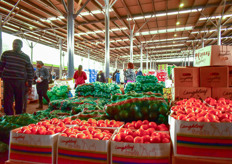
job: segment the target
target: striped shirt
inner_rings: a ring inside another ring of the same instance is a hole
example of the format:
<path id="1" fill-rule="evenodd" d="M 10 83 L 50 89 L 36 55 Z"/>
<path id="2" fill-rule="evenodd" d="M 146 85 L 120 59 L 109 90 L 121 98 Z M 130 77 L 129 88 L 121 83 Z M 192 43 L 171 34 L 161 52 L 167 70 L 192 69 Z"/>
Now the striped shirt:
<path id="1" fill-rule="evenodd" d="M 5 51 L 2 55 L 1 59 L 2 65 L 2 67 L 0 71 L 0 75 L 1 75 L 3 79 L 8 79 L 23 80 L 27 81 L 30 87 L 32 85 L 33 75 L 32 69 L 31 66 L 30 58 L 24 53 L 23 52 L 19 53 L 12 50 L 8 51 Z"/>

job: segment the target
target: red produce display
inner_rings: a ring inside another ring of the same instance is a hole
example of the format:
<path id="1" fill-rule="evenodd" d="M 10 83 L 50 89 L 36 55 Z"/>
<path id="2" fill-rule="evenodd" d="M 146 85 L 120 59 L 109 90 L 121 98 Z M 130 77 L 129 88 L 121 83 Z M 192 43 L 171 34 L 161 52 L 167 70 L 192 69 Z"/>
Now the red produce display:
<path id="1" fill-rule="evenodd" d="M 121 129 L 120 129 L 119 133 L 115 135 L 112 139 L 113 141 L 120 142 L 138 143 L 169 143 L 170 141 L 170 136 L 168 133 L 164 132 L 158 132 L 141 129 L 134 130 L 130 129 L 123 128 Z"/>
<path id="2" fill-rule="evenodd" d="M 149 130 L 154 131 L 169 131 L 169 129 L 167 125 L 163 124 L 158 125 L 154 122 L 149 122 L 148 120 L 144 120 L 144 121 L 139 120 L 137 121 L 133 121 L 130 123 L 126 123 L 124 126 L 124 128 L 137 129 Z"/>
<path id="3" fill-rule="evenodd" d="M 188 121 L 207 122 L 218 122 L 216 123 L 223 122 L 232 122 L 232 113 L 231 115 L 232 110 L 231 105 L 232 107 L 232 101 L 221 98 L 222 99 L 217 100 L 210 98 L 208 98 L 203 102 L 194 98 L 190 98 L 192 99 L 184 100 L 180 101 L 176 103 L 176 106 L 173 106 L 171 109 L 173 113 L 170 115 L 174 118 L 178 120 Z"/>

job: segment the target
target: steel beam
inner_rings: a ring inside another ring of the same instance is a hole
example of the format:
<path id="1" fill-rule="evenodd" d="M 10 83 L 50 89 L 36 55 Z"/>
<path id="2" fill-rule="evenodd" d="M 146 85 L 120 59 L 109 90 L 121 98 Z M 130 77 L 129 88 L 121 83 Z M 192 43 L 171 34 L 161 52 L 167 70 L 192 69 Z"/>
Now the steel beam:
<path id="1" fill-rule="evenodd" d="M 130 33 L 130 62 L 133 63 L 133 31 L 131 28 Z"/>
<path id="2" fill-rule="evenodd" d="M 143 69 L 143 45 L 141 43 L 141 47 L 140 60 L 140 68 L 142 72 Z"/>
<path id="3" fill-rule="evenodd" d="M 62 39 L 59 39 L 59 45 L 60 57 L 60 61 L 59 74 L 59 78 L 62 79 L 62 72 L 63 68 L 62 63 L 62 46 L 63 42 L 62 44 Z"/>
<path id="4" fill-rule="evenodd" d="M 221 18 L 218 23 L 217 32 L 217 45 L 221 45 Z"/>
<path id="5" fill-rule="evenodd" d="M 31 62 L 33 65 L 33 50 L 34 46 L 33 48 L 33 43 L 32 41 L 30 45 L 31 53 Z"/>
<path id="6" fill-rule="evenodd" d="M 110 17 L 109 8 L 110 10 L 109 0 L 105 0 L 105 72 L 107 81 L 108 81 L 110 69 L 110 35 L 109 31 L 110 23 Z"/>
<path id="7" fill-rule="evenodd" d="M 0 13 L 0 57 L 2 54 L 2 15 Z"/>
<path id="8" fill-rule="evenodd" d="M 146 69 L 148 72 L 148 51 L 147 53 L 146 57 L 147 55 L 146 64 Z"/>
<path id="9" fill-rule="evenodd" d="M 68 57 L 68 76 L 66 77 L 71 78 L 72 78 L 74 73 L 74 13 L 73 15 L 74 11 L 74 0 L 68 0 L 68 12 L 67 17 L 68 21 L 67 26 L 67 45 L 68 51 L 67 49 Z"/>

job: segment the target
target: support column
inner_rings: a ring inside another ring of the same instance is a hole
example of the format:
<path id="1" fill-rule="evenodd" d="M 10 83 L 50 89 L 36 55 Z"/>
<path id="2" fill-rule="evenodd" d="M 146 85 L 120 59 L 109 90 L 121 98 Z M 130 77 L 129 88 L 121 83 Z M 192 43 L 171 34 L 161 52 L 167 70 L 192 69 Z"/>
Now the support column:
<path id="1" fill-rule="evenodd" d="M 2 54 L 2 15 L 0 13 L 0 57 Z"/>
<path id="2" fill-rule="evenodd" d="M 63 61 L 62 70 L 65 70 L 65 66 L 64 59 L 65 53 L 63 51 L 63 55 L 61 56 L 63 56 L 62 61 Z"/>
<path id="3" fill-rule="evenodd" d="M 190 53 L 188 56 L 188 66 L 190 66 Z"/>
<path id="4" fill-rule="evenodd" d="M 148 53 L 147 51 L 147 56 L 146 65 L 146 69 L 148 72 Z"/>
<path id="5" fill-rule="evenodd" d="M 67 24 L 67 45 L 68 61 L 68 74 L 67 78 L 72 78 L 74 73 L 74 0 L 68 0 L 67 3 L 68 3 L 68 7 L 67 20 L 68 21 Z"/>
<path id="6" fill-rule="evenodd" d="M 130 62 L 133 63 L 133 30 L 130 30 Z"/>
<path id="7" fill-rule="evenodd" d="M 140 61 L 140 68 L 142 72 L 143 69 L 143 44 L 141 44 L 141 48 Z"/>
<path id="8" fill-rule="evenodd" d="M 221 22 L 220 18 L 218 22 L 217 35 L 217 45 L 221 45 Z"/>
<path id="9" fill-rule="evenodd" d="M 110 21 L 109 8 L 110 10 L 109 0 L 105 0 L 105 72 L 107 81 L 108 81 L 110 69 L 110 35 L 109 33 Z"/>
<path id="10" fill-rule="evenodd" d="M 152 59 L 150 59 L 150 70 L 152 70 Z"/>
<path id="11" fill-rule="evenodd" d="M 185 55 L 185 68 L 187 63 L 186 57 Z"/>
<path id="12" fill-rule="evenodd" d="M 124 61 L 123 64 L 123 71 L 125 69 L 124 65 Z"/>
<path id="13" fill-rule="evenodd" d="M 88 72 L 90 68 L 90 50 L 88 50 Z"/>
<path id="14" fill-rule="evenodd" d="M 204 48 L 204 38 L 202 38 L 202 48 Z"/>
<path id="15" fill-rule="evenodd" d="M 59 46 L 60 54 L 60 61 L 59 74 L 59 78 L 62 79 L 62 72 L 63 68 L 62 63 L 62 39 L 59 39 L 59 44 L 60 42 Z"/>
<path id="16" fill-rule="evenodd" d="M 118 56 L 115 61 L 115 69 L 117 69 L 117 68 Z"/>
<path id="17" fill-rule="evenodd" d="M 32 41 L 30 46 L 31 50 L 31 62 L 33 65 L 33 43 Z"/>

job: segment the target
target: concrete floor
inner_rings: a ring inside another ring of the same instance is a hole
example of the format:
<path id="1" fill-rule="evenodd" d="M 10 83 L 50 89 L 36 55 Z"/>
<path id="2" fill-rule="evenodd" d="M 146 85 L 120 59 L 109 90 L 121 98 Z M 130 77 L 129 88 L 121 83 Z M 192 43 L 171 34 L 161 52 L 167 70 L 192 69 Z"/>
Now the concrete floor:
<path id="1" fill-rule="evenodd" d="M 28 104 L 26 112 L 31 114 L 35 112 L 36 111 L 38 111 L 38 109 L 35 109 L 39 106 L 38 102 L 37 100 L 37 102 L 33 102 Z M 48 108 L 48 105 L 44 105 L 43 107 L 43 111 L 44 110 Z"/>

